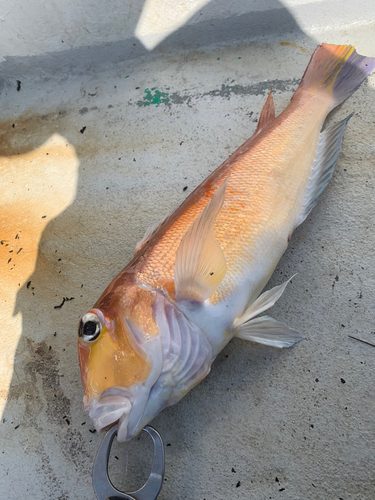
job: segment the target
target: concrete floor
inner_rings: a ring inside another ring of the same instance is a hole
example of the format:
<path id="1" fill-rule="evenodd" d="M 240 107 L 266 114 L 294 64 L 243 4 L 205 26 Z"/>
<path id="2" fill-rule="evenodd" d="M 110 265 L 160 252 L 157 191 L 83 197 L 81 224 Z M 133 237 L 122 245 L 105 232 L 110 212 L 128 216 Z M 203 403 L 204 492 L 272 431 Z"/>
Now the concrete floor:
<path id="1" fill-rule="evenodd" d="M 56 72 L 45 79 L 18 76 L 22 86 L 18 92 L 14 77 L 6 79 L 1 96 L 0 148 L 1 173 L 0 252 L 1 338 L 0 393 L 3 403 L 0 448 L 0 497 L 14 500 L 21 498 L 94 500 L 90 470 L 101 439 L 84 413 L 76 347 L 76 327 L 80 316 L 90 308 L 110 280 L 124 267 L 149 223 L 171 211 L 254 131 L 265 96 L 272 86 L 277 113 L 287 105 L 318 41 L 355 44 L 360 54 L 375 56 L 375 23 L 364 25 L 356 23 L 315 31 L 314 38 L 298 30 L 244 42 L 217 43 L 183 51 L 161 51 L 75 73 Z M 334 122 L 355 111 L 345 133 L 342 152 L 334 177 L 316 208 L 295 234 L 270 283 L 271 287 L 298 273 L 271 315 L 304 333 L 306 340 L 290 350 L 278 350 L 237 340 L 232 341 L 214 363 L 211 374 L 177 405 L 164 411 L 153 422 L 166 443 L 166 476 L 160 499 L 218 500 L 223 499 L 348 499 L 369 500 L 375 498 L 374 393 L 375 348 L 347 338 L 350 334 L 375 343 L 374 327 L 375 283 L 374 256 L 375 74 L 333 115 Z M 141 485 L 151 459 L 148 439 L 143 436 L 129 445 L 115 446 L 111 461 L 112 478 L 117 486 L 131 488 Z"/>

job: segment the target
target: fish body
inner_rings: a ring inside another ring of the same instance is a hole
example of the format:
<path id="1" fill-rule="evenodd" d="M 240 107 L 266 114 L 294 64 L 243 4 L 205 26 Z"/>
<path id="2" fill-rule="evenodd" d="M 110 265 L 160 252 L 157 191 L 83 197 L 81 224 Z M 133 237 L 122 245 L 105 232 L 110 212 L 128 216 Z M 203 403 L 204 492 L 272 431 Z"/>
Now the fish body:
<path id="1" fill-rule="evenodd" d="M 131 439 L 165 407 L 177 402 L 207 375 L 216 356 L 234 336 L 278 347 L 288 347 L 303 339 L 298 332 L 266 316 L 255 317 L 273 305 L 283 292 L 287 283 L 258 296 L 266 284 L 285 250 L 295 228 L 306 218 L 331 178 L 341 147 L 341 139 L 348 119 L 321 132 L 325 120 L 329 112 L 352 93 L 375 67 L 375 59 L 359 56 L 351 46 L 335 46 L 323 44 L 314 53 L 303 78 L 288 107 L 276 118 L 271 94 L 266 101 L 255 134 L 202 183 L 171 216 L 147 234 L 137 248 L 134 258 L 107 288 L 92 309 L 82 317 L 79 327 L 79 354 L 85 406 L 99 431 L 119 420 L 118 437 L 120 441 Z"/>

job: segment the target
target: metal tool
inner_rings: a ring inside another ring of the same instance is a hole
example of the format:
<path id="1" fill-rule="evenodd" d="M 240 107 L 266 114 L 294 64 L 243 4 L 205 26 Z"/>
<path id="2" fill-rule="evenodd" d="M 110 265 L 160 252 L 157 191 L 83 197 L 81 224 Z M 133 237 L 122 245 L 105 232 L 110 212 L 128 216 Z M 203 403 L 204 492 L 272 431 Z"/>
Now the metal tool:
<path id="1" fill-rule="evenodd" d="M 164 447 L 162 439 L 160 435 L 154 428 L 147 426 L 142 430 L 149 434 L 153 440 L 154 450 L 153 462 L 150 475 L 146 483 L 139 490 L 129 493 L 121 492 L 114 487 L 108 476 L 108 462 L 112 444 L 117 431 L 117 424 L 108 430 L 101 444 L 95 459 L 92 476 L 94 490 L 98 500 L 156 500 L 160 492 L 163 483 L 165 462 L 164 461 Z"/>

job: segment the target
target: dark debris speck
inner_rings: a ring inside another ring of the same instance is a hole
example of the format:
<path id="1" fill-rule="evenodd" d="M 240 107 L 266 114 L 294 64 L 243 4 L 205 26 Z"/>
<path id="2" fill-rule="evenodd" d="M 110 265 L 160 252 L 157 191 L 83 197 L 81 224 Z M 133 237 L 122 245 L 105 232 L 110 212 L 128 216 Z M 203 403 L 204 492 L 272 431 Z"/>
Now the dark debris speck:
<path id="1" fill-rule="evenodd" d="M 60 302 L 62 303 L 56 306 L 54 306 L 54 309 L 61 309 L 64 304 L 66 300 L 67 299 L 63 298 L 62 302 Z"/>

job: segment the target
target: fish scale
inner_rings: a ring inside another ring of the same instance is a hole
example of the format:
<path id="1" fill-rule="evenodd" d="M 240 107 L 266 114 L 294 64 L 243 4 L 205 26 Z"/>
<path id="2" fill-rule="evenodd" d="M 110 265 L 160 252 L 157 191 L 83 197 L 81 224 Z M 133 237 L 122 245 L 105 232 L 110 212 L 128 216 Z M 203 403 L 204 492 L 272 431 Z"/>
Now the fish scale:
<path id="1" fill-rule="evenodd" d="M 324 96 L 312 99 L 307 94 L 302 102 L 295 100 L 272 124 L 272 130 L 268 130 L 247 141 L 186 199 L 183 205 L 178 209 L 157 236 L 148 243 L 148 248 L 144 248 L 143 258 L 137 266 L 136 281 L 152 288 L 162 289 L 170 294 L 171 289 L 164 284 L 173 282 L 176 251 L 183 235 L 198 216 L 226 177 L 230 175 L 224 205 L 214 224 L 216 238 L 225 255 L 228 271 L 221 285 L 210 299 L 211 304 L 221 302 L 240 284 L 238 280 L 250 266 L 257 265 L 256 257 L 260 249 L 275 244 L 279 249 L 275 266 L 287 245 L 287 238 L 294 229 L 302 206 L 308 178 L 312 171 L 320 130 L 329 109 L 328 99 Z M 311 129 L 302 126 L 306 120 L 306 114 L 313 120 Z M 313 154 L 305 154 L 306 142 Z"/>

